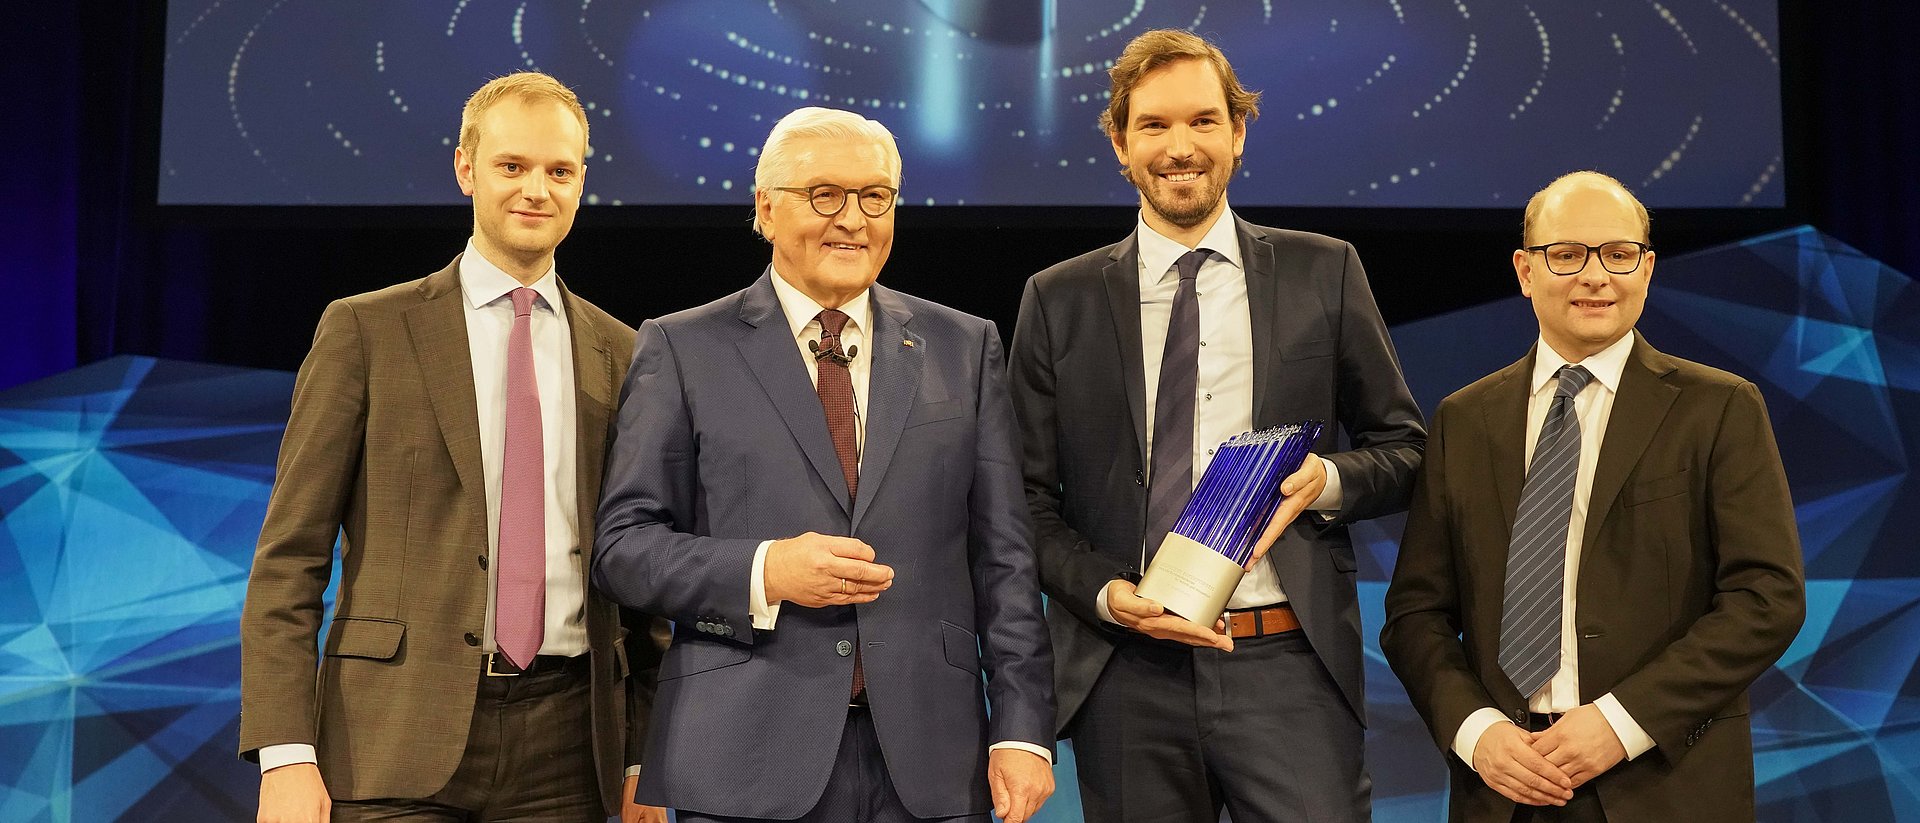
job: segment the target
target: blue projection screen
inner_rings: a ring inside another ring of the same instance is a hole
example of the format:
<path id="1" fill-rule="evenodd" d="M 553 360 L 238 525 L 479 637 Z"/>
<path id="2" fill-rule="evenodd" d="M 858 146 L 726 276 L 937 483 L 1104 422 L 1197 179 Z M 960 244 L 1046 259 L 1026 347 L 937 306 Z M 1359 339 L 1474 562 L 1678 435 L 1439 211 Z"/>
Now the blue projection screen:
<path id="1" fill-rule="evenodd" d="M 669 0 L 664 2 L 452 0 L 398 3 L 360 0 L 173 0 L 168 10 L 159 199 L 162 204 L 431 204 L 461 201 L 450 169 L 462 100 L 488 78 L 521 69 L 545 70 L 577 89 L 591 116 L 590 204 L 745 204 L 757 150 L 775 119 L 801 105 L 852 109 L 887 124 L 901 140 L 905 203 L 953 205 L 1092 205 L 1136 202 L 1095 119 L 1106 104 L 1106 68 L 1131 36 L 1155 27 L 1188 27 L 1221 43 L 1244 83 L 1265 93 L 1232 194 L 1236 205 L 1450 207 L 1514 207 L 1559 172 L 1594 167 L 1624 180 L 1652 207 L 1781 207 L 1784 203 L 1777 5 L 1774 0 L 1610 0 L 1586 4 L 1500 0 L 1213 0 Z"/>

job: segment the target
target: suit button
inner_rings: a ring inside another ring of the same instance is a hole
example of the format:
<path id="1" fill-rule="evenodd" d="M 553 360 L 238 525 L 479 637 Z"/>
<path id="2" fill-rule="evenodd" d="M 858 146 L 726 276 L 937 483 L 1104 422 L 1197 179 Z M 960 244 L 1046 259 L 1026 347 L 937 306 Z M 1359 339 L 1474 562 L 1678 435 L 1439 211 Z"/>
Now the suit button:
<path id="1" fill-rule="evenodd" d="M 719 635 L 726 637 L 732 637 L 735 633 L 733 628 L 729 625 L 724 625 L 719 626 Z"/>
<path id="2" fill-rule="evenodd" d="M 478 567 L 484 570 L 488 568 L 488 558 L 483 555 L 477 557 Z"/>
<path id="3" fill-rule="evenodd" d="M 853 646 L 851 642 L 846 640 L 841 640 L 836 643 L 835 649 L 838 655 L 844 657 L 852 656 Z"/>
<path id="4" fill-rule="evenodd" d="M 705 621 L 696 621 L 696 629 L 703 633 L 710 633 L 712 630 L 712 624 Z"/>
<path id="5" fill-rule="evenodd" d="M 1144 486 L 1143 472 L 1140 470 L 1136 470 L 1135 475 L 1135 479 L 1136 485 Z"/>
<path id="6" fill-rule="evenodd" d="M 464 640 L 468 646 L 478 646 L 481 640 L 473 633 L 469 632 L 464 634 Z"/>

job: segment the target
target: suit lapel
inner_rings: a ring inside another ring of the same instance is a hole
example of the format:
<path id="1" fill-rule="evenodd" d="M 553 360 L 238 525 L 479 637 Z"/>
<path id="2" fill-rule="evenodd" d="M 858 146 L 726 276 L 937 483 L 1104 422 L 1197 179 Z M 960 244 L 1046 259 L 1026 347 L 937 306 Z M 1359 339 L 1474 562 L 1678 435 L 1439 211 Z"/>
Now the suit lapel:
<path id="1" fill-rule="evenodd" d="M 404 312 L 405 322 L 427 389 L 428 397 L 471 510 L 484 521 L 484 478 L 477 418 L 477 404 L 457 258 L 453 264 L 423 280 L 418 292 L 422 301 Z"/>
<path id="2" fill-rule="evenodd" d="M 1484 415 L 1493 488 L 1509 541 L 1526 475 L 1525 457 L 1527 412 L 1530 393 L 1530 376 L 1534 367 L 1535 352 L 1530 351 L 1525 357 L 1505 369 L 1503 378 L 1488 391 Z M 1497 557 L 1499 568 L 1504 569 L 1506 558 L 1506 546 L 1503 542 Z"/>
<path id="3" fill-rule="evenodd" d="M 889 469 L 917 394 L 927 342 L 907 328 L 913 314 L 893 292 L 877 285 L 870 288 L 873 327 L 867 335 L 872 359 L 868 396 L 863 402 L 866 419 L 866 435 L 860 463 L 860 493 L 855 503 L 852 524 L 856 530 Z"/>
<path id="4" fill-rule="evenodd" d="M 1131 235 L 1115 248 L 1103 270 L 1103 276 L 1120 359 L 1122 380 L 1136 438 L 1137 454 L 1144 463 L 1146 452 L 1146 420 L 1142 332 L 1140 319 L 1141 303 L 1136 237 Z"/>
<path id="5" fill-rule="evenodd" d="M 1595 548 L 1598 534 L 1631 472 L 1648 446 L 1678 394 L 1678 389 L 1665 383 L 1663 378 L 1677 368 L 1671 359 L 1649 345 L 1635 332 L 1636 337 L 1614 401 L 1594 476 L 1582 545 Z M 1591 554 L 1583 550 L 1583 558 Z"/>
<path id="6" fill-rule="evenodd" d="M 1279 319 L 1279 286 L 1275 272 L 1275 251 L 1256 226 L 1235 217 L 1245 268 L 1244 277 L 1247 290 L 1253 349 L 1253 399 L 1252 419 L 1257 429 L 1267 420 L 1268 396 L 1272 382 L 1270 372 L 1276 371 L 1277 363 L 1271 362 L 1278 357 L 1273 344 Z"/>
<path id="7" fill-rule="evenodd" d="M 609 430 L 609 410 L 616 394 L 616 366 L 613 362 L 612 349 L 599 325 L 592 321 L 582 302 L 561 282 L 559 286 L 567 315 L 573 365 L 576 423 L 576 486 L 580 525 L 593 523 L 598 500 L 606 434 Z"/>
<path id="8" fill-rule="evenodd" d="M 822 480 L 838 500 L 844 512 L 851 516 L 845 480 L 827 428 L 825 414 L 771 282 L 771 267 L 741 295 L 739 318 L 753 328 L 735 344 L 788 430 Z"/>

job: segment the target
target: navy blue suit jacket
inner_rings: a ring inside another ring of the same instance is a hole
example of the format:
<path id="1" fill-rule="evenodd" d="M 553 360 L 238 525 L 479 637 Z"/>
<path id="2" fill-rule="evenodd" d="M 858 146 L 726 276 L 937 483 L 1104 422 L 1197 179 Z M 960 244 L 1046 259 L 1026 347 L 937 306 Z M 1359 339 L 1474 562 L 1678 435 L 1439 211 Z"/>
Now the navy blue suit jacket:
<path id="1" fill-rule="evenodd" d="M 940 817 L 987 812 L 986 755 L 990 742 L 1019 741 L 1051 747 L 1053 717 L 1052 662 L 1027 518 L 1000 338 L 992 323 L 876 285 L 872 287 L 871 372 L 858 499 L 852 507 L 820 403 L 767 272 L 751 287 L 715 302 L 643 324 L 624 388 L 608 463 L 593 562 L 593 582 L 614 599 L 675 620 L 674 639 L 665 657 L 638 798 L 645 803 L 731 816 L 790 819 L 810 810 L 826 787 L 844 724 L 854 659 L 840 654 L 841 641 L 860 642 L 871 711 L 891 778 L 904 805 L 918 817 Z M 871 604 L 814 609 L 785 604 L 774 631 L 754 631 L 749 612 L 751 560 L 760 542 L 809 532 L 859 537 L 897 574 L 891 588 Z"/>

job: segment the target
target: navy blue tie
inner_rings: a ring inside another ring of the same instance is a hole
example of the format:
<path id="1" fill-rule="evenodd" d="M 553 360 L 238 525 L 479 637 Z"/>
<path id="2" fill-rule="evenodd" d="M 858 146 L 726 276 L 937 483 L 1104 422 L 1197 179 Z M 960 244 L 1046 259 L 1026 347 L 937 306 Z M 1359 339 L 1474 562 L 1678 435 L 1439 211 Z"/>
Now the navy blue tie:
<path id="1" fill-rule="evenodd" d="M 1176 522 L 1192 492 L 1192 466 L 1199 341 L 1199 310 L 1196 285 L 1199 268 L 1213 252 L 1203 248 L 1184 253 L 1175 263 L 1180 279 L 1171 312 L 1158 378 L 1153 429 L 1145 543 L 1149 560 Z"/>
<path id="2" fill-rule="evenodd" d="M 1579 423 L 1573 399 L 1594 378 L 1584 367 L 1568 365 L 1557 371 L 1558 384 L 1538 438 L 1517 510 L 1507 560 L 1498 663 L 1523 696 L 1531 696 L 1550 680 L 1560 664 L 1566 551 L 1581 445 Z"/>

